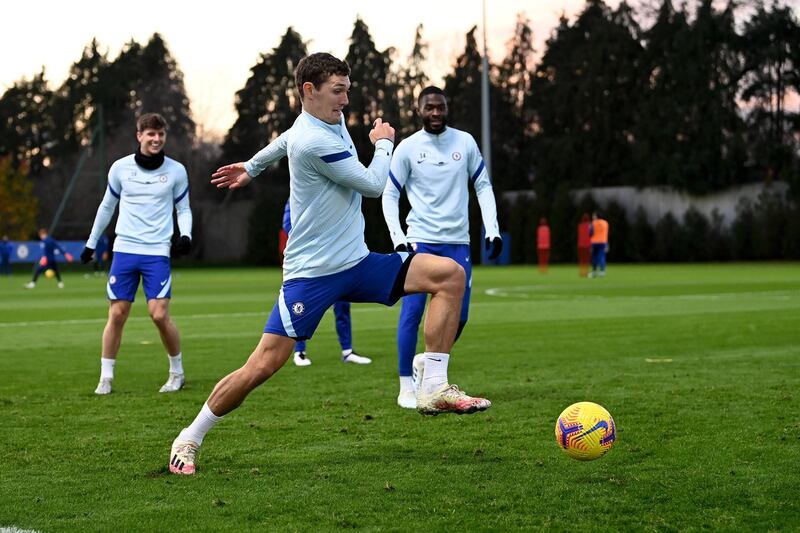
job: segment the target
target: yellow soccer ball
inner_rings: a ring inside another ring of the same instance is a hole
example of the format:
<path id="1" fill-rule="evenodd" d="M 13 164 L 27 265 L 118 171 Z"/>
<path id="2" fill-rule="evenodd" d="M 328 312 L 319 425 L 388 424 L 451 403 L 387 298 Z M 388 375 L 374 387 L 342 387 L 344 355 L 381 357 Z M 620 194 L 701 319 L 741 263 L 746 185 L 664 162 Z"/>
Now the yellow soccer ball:
<path id="1" fill-rule="evenodd" d="M 55 271 L 52 269 L 47 269 L 45 272 L 45 277 L 50 279 L 51 278 L 55 277 Z"/>
<path id="2" fill-rule="evenodd" d="M 566 408 L 557 419 L 555 427 L 555 435 L 558 446 L 569 456 L 578 460 L 585 461 L 597 459 L 609 451 L 616 440 L 616 430 L 614 421 L 609 412 L 600 405 L 590 402 L 578 402 Z"/>

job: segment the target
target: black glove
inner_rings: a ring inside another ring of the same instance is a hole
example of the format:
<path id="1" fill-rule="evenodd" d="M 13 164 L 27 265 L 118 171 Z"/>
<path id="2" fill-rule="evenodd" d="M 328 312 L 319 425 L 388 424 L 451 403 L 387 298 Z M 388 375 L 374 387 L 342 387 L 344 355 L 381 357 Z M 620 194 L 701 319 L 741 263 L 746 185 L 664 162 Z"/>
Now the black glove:
<path id="1" fill-rule="evenodd" d="M 188 254 L 191 249 L 191 245 L 192 245 L 190 237 L 184 235 L 179 238 L 175 245 L 175 250 L 178 254 L 183 255 Z"/>
<path id="2" fill-rule="evenodd" d="M 85 264 L 89 263 L 92 259 L 94 254 L 94 249 L 87 247 L 85 247 L 83 251 L 82 251 L 80 255 L 81 263 Z"/>
<path id="3" fill-rule="evenodd" d="M 401 244 L 395 247 L 395 251 L 398 252 L 405 252 L 412 253 L 415 251 L 413 247 L 412 243 L 404 243 L 406 244 Z"/>
<path id="4" fill-rule="evenodd" d="M 487 237 L 485 240 L 485 246 L 488 253 L 488 259 L 493 260 L 500 256 L 503 248 L 503 243 L 502 238 L 498 236 L 491 239 L 491 240 Z"/>

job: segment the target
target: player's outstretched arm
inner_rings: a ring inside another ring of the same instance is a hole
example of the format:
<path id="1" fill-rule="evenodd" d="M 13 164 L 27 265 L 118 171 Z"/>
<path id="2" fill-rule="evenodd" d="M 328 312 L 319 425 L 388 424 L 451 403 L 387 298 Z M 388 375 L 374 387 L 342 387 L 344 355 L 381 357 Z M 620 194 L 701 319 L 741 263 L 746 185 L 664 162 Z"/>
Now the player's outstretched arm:
<path id="1" fill-rule="evenodd" d="M 252 181 L 252 177 L 246 172 L 244 161 L 232 164 L 223 166 L 217 169 L 212 175 L 211 183 L 218 188 L 226 188 L 235 189 L 244 187 Z"/>

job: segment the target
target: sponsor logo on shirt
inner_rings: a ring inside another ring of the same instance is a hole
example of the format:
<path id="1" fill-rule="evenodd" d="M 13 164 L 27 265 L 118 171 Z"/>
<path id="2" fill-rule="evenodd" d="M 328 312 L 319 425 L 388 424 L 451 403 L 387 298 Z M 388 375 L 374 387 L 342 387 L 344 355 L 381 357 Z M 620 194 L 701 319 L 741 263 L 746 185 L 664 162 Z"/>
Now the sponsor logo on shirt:
<path id="1" fill-rule="evenodd" d="M 292 305 L 292 311 L 295 315 L 299 316 L 303 314 L 305 310 L 305 307 L 303 302 L 297 302 Z"/>

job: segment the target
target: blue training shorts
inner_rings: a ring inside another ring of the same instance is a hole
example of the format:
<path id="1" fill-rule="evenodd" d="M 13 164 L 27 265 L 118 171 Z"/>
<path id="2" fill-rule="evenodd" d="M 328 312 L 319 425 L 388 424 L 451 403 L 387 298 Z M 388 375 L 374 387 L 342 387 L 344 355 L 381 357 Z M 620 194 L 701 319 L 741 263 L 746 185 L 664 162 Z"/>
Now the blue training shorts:
<path id="1" fill-rule="evenodd" d="M 403 284 L 411 256 L 403 252 L 388 254 L 371 253 L 355 266 L 342 272 L 314 278 L 297 278 L 288 280 L 283 283 L 276 303 L 267 321 L 264 332 L 293 338 L 297 340 L 310 339 L 327 309 L 338 301 L 378 303 L 391 306 L 404 295 Z"/>
<path id="2" fill-rule="evenodd" d="M 171 298 L 171 276 L 170 261 L 168 257 L 115 252 L 109 274 L 107 286 L 107 295 L 110 300 L 124 300 L 133 302 L 138 288 L 140 275 L 142 279 L 144 292 L 147 300 L 158 298 Z"/>

